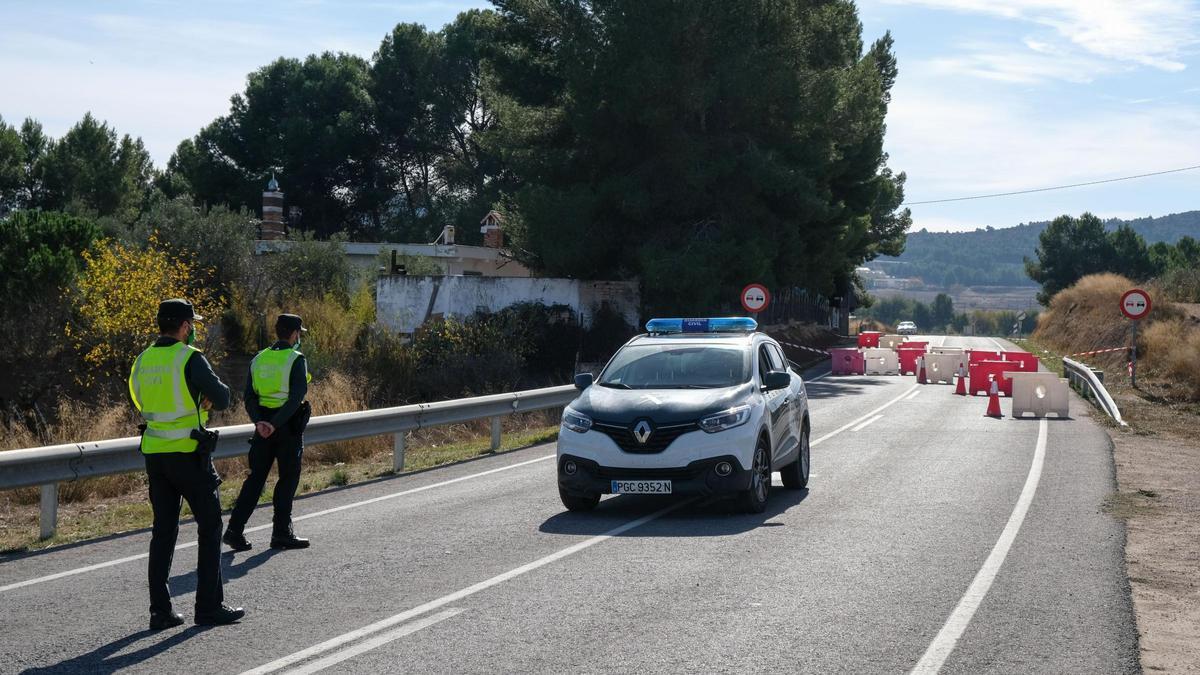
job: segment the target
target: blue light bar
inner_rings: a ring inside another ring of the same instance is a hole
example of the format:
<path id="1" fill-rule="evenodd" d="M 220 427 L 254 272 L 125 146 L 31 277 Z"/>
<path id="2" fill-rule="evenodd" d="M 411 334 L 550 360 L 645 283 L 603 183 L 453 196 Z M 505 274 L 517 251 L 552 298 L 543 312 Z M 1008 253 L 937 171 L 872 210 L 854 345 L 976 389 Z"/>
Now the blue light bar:
<path id="1" fill-rule="evenodd" d="M 754 319 L 745 317 L 726 317 L 722 318 L 659 318 L 651 319 L 646 325 L 647 332 L 659 334 L 676 333 L 706 333 L 729 332 L 752 332 L 756 330 L 758 325 Z"/>

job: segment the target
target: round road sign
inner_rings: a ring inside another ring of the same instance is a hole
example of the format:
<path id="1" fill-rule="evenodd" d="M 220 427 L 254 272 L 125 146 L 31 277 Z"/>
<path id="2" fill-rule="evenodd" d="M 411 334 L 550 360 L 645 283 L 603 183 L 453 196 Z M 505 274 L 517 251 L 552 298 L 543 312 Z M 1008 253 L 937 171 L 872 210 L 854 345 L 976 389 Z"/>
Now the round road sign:
<path id="1" fill-rule="evenodd" d="M 770 294 L 766 287 L 761 284 L 754 283 L 749 285 L 744 288 L 741 294 L 741 300 L 743 308 L 748 312 L 755 313 L 761 312 L 768 306 L 770 299 Z"/>
<path id="2" fill-rule="evenodd" d="M 1146 291 L 1139 289 L 1132 289 L 1123 294 L 1121 301 L 1121 310 L 1129 319 L 1136 320 L 1144 318 L 1150 311 L 1152 306 L 1150 296 Z"/>

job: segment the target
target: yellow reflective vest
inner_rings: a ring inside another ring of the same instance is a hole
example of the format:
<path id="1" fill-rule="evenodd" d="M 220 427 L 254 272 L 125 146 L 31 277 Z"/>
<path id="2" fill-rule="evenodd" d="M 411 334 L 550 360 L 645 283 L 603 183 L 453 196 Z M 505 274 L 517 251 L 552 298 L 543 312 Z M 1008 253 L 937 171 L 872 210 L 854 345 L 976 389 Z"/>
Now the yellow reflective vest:
<path id="1" fill-rule="evenodd" d="M 290 375 L 295 361 L 303 354 L 293 349 L 273 349 L 269 348 L 260 352 L 252 361 L 250 366 L 253 389 L 258 396 L 260 405 L 265 408 L 278 409 L 286 403 L 290 392 Z M 311 382 L 311 374 L 306 371 L 306 381 Z"/>
<path id="2" fill-rule="evenodd" d="M 197 403 L 188 392 L 184 372 L 189 358 L 200 351 L 181 342 L 166 346 L 151 346 L 140 354 L 134 362 L 129 379 L 129 389 L 131 398 L 146 424 L 146 429 L 142 436 L 141 451 L 146 454 L 169 453 L 193 453 L 197 447 L 197 441 L 190 438 L 190 432 L 209 421 L 207 412 L 198 410 Z"/>

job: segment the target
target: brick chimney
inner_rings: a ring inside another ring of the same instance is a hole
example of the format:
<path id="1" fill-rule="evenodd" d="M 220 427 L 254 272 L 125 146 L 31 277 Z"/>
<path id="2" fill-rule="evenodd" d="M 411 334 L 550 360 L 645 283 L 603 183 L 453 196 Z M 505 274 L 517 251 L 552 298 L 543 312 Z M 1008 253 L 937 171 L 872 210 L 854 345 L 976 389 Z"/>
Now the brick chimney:
<path id="1" fill-rule="evenodd" d="M 283 221 L 283 192 L 279 189 L 279 185 L 273 173 L 272 177 L 263 193 L 263 199 L 261 229 L 260 237 L 264 240 L 278 240 L 285 238 L 285 227 Z"/>
<path id="2" fill-rule="evenodd" d="M 503 222 L 503 217 L 497 211 L 491 210 L 484 218 L 481 222 L 481 232 L 484 236 L 484 246 L 491 248 L 503 248 L 504 242 L 501 226 Z"/>

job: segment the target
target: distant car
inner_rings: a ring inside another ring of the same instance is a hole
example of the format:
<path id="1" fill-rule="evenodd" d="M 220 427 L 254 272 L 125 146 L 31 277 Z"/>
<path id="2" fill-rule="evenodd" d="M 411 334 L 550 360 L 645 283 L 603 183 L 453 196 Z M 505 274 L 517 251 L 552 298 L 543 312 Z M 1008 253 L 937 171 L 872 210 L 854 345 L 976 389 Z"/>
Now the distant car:
<path id="1" fill-rule="evenodd" d="M 737 494 L 747 512 L 763 512 L 770 489 L 772 471 L 780 471 L 785 488 L 803 489 L 809 481 L 809 411 L 804 382 L 790 367 L 777 341 L 757 331 L 756 321 L 748 318 L 654 319 L 647 324 L 648 334 L 635 337 L 618 351 L 595 381 L 589 373 L 575 377 L 581 395 L 564 410 L 558 444 L 558 485 L 563 504 L 572 512 L 594 509 L 603 494 Z"/>
<path id="2" fill-rule="evenodd" d="M 914 322 L 910 321 L 901 321 L 897 327 L 897 333 L 901 335 L 915 335 L 918 333 L 918 329 Z"/>

